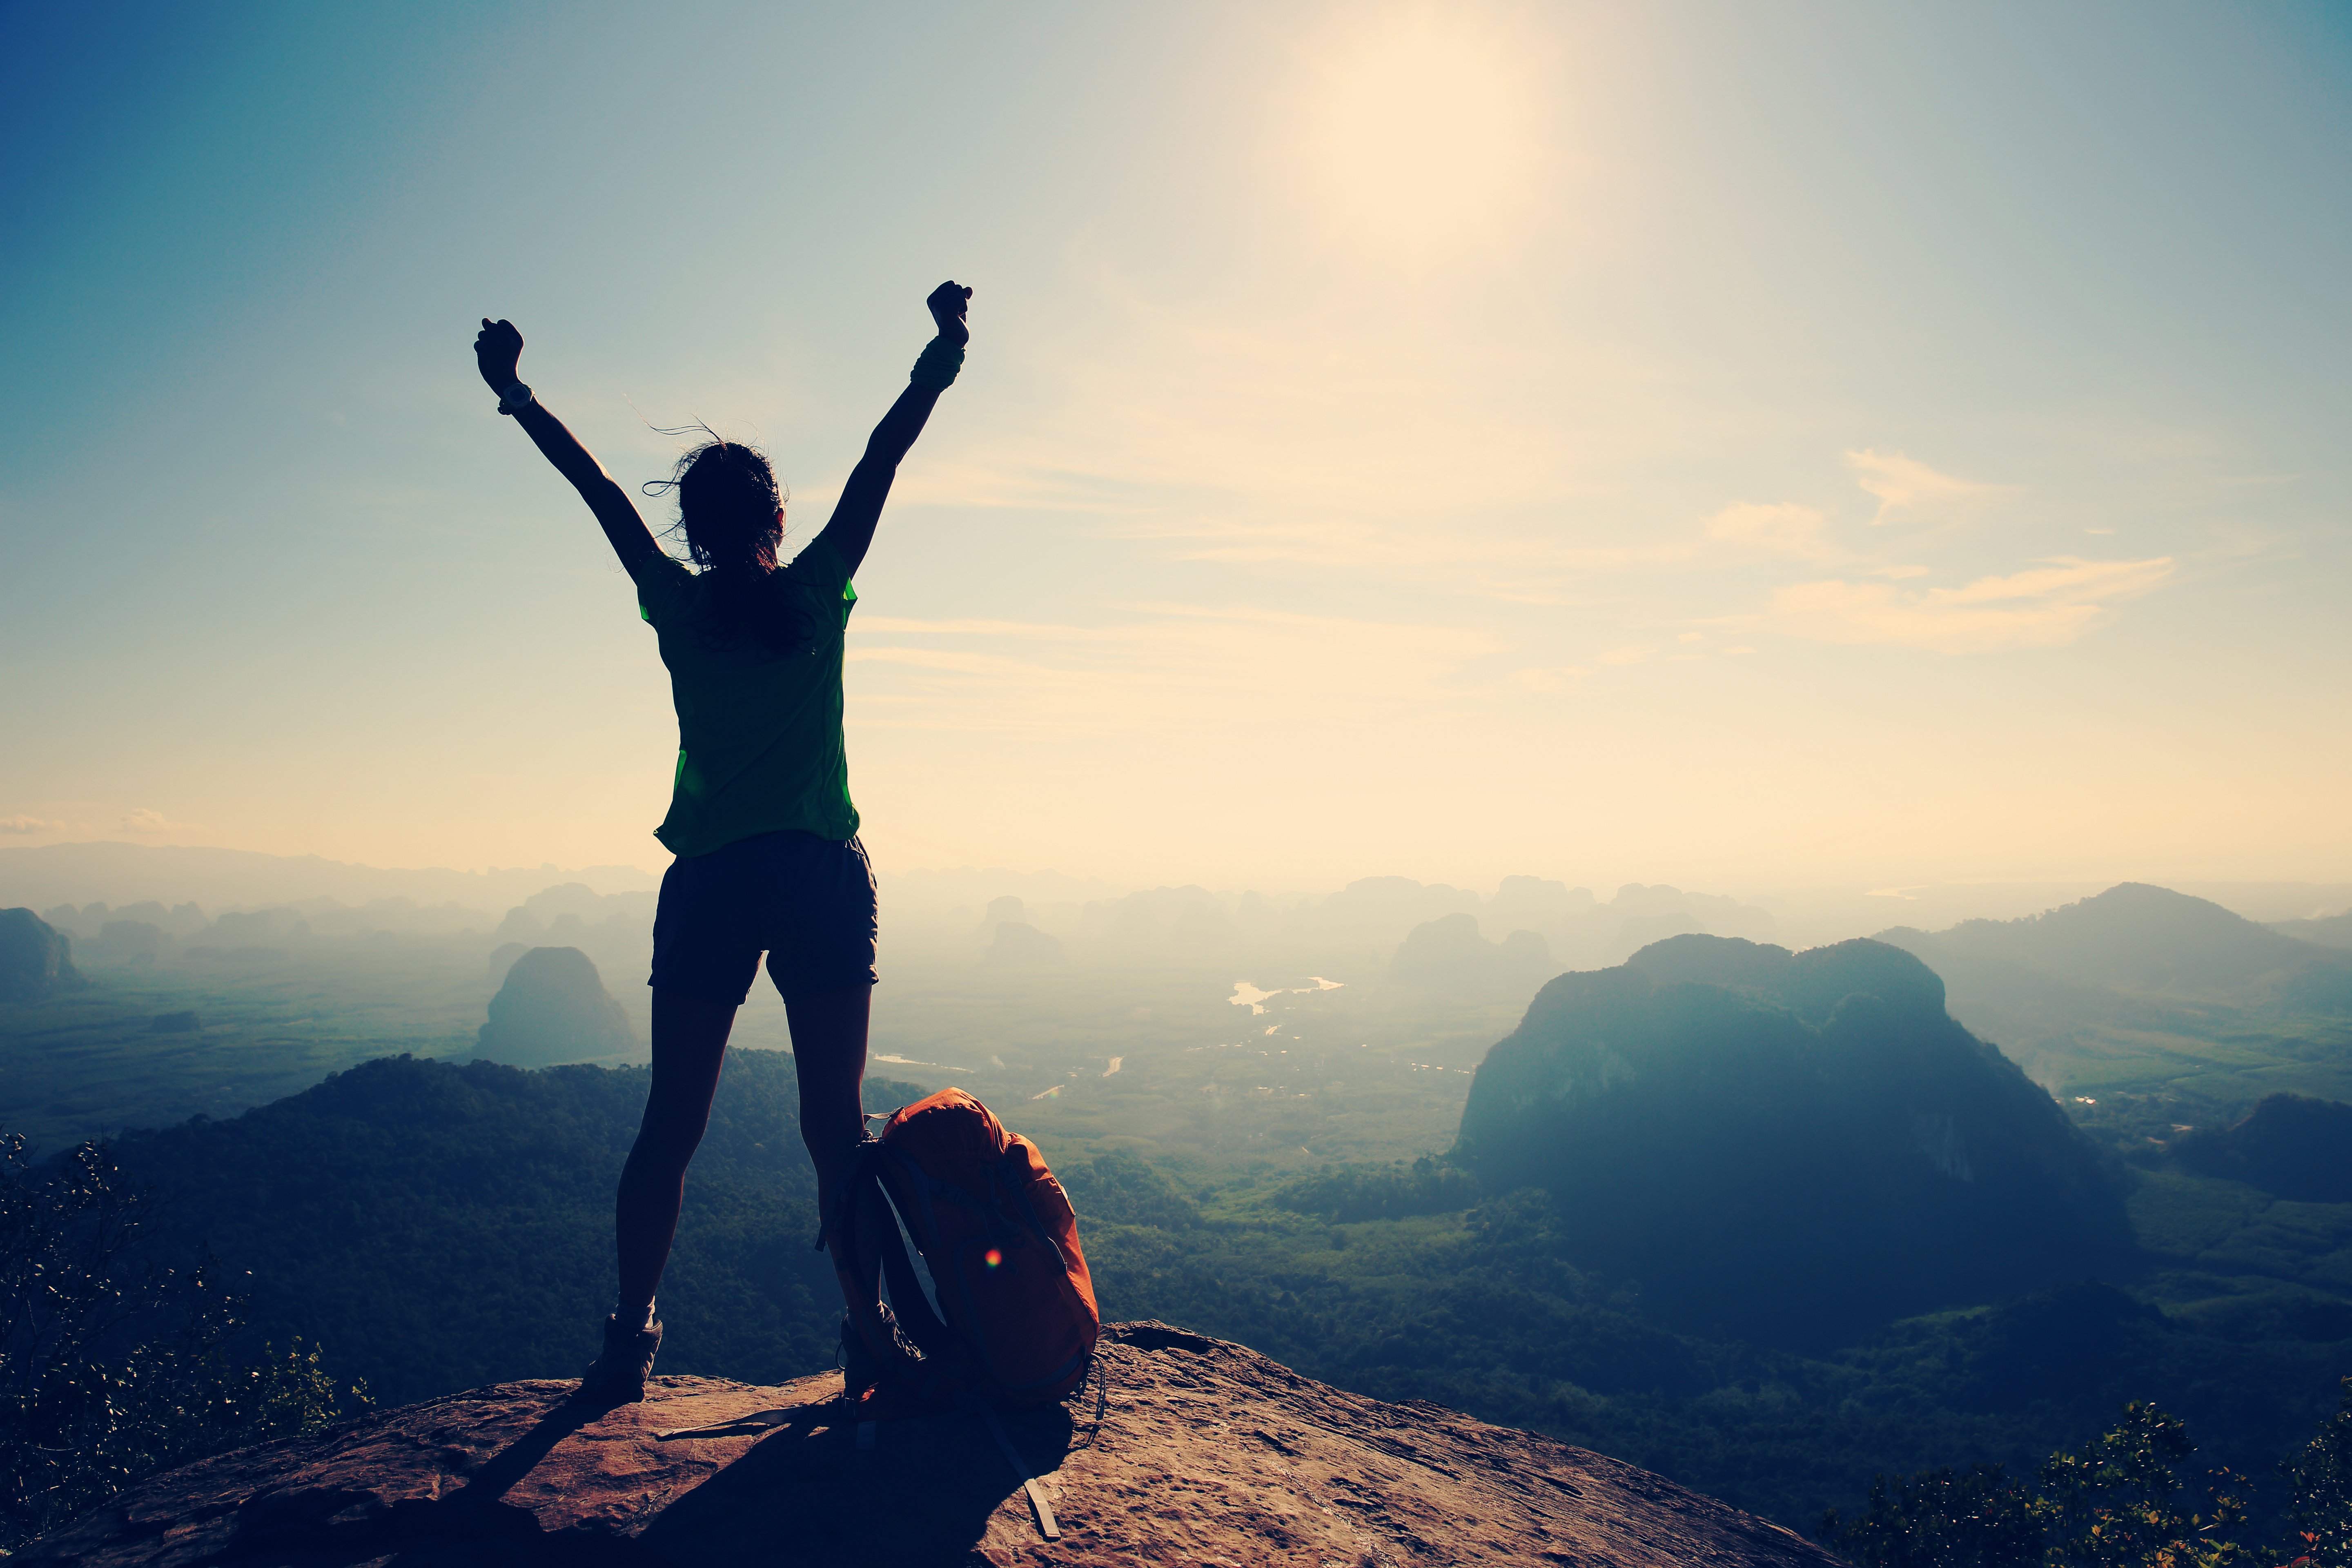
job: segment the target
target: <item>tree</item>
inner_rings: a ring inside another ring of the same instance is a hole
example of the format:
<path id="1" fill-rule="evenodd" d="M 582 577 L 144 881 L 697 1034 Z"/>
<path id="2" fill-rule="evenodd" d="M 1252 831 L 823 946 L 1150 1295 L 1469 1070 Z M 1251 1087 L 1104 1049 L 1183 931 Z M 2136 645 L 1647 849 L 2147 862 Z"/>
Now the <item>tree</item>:
<path id="1" fill-rule="evenodd" d="M 1977 1464 L 1959 1471 L 1948 1468 L 1903 1478 L 1874 1477 L 1865 1514 L 1848 1524 L 1832 1509 L 1823 1520 L 1822 1534 L 1865 1568 L 2031 1568 L 2041 1563 L 2044 1528 L 2043 1507 L 2026 1487 L 2009 1479 L 2000 1464 Z"/>
<path id="2" fill-rule="evenodd" d="M 2173 1468 L 2195 1452 L 2184 1421 L 2149 1404 L 2135 1401 L 2126 1405 L 2120 1424 L 2078 1452 L 2058 1451 L 2044 1463 L 2041 1477 L 2053 1542 L 2046 1556 L 2053 1568 L 2244 1568 L 2274 1563 L 2276 1554 L 2236 1541 L 2247 1521 L 2242 1479 L 2225 1469 L 2211 1472 L 2205 1511 L 2186 1511 L 2184 1486 Z"/>
<path id="3" fill-rule="evenodd" d="M 2279 1467 L 2292 1496 L 2285 1512 L 2291 1540 L 2300 1553 L 2294 1562 L 2314 1568 L 2352 1568 L 2352 1376 L 2342 1382 L 2343 1395 L 2338 1407 L 2310 1442 Z"/>
<path id="4" fill-rule="evenodd" d="M 217 1262 L 206 1255 L 184 1268 L 136 1263 L 133 1257 L 154 1205 L 152 1194 L 125 1184 L 104 1146 L 85 1142 L 40 1171 L 29 1164 L 23 1136 L 0 1132 L 0 1550 L 61 1523 L 143 1477 L 215 1452 L 280 1436 L 315 1431 L 333 1420 L 341 1403 L 367 1404 L 362 1387 L 339 1390 L 320 1364 L 320 1352 L 296 1343 L 282 1356 L 268 1346 L 259 1363 L 239 1363 L 226 1352 L 241 1317 Z"/>

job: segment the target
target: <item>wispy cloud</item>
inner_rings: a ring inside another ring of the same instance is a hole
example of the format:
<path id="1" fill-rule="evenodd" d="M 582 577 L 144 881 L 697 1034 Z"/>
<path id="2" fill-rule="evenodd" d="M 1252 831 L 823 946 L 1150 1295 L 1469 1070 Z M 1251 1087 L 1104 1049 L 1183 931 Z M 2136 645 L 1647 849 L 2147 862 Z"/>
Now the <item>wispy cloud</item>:
<path id="1" fill-rule="evenodd" d="M 1783 587 L 1772 598 L 1772 619 L 1785 633 L 1819 641 L 1916 647 L 1952 653 L 2059 646 L 2074 640 L 2111 617 L 2113 605 L 2152 590 L 2172 574 L 2175 564 L 2168 556 L 2137 561 L 2093 561 L 2063 556 L 2008 575 L 1982 577 L 1961 587 L 1911 592 L 1886 582 L 1821 581 Z"/>
<path id="2" fill-rule="evenodd" d="M 1554 692 L 1562 690 L 1591 675 L 1590 667 L 1562 666 L 1521 668 L 1509 677 L 1508 685 L 1521 690 L 1538 692 Z"/>
<path id="3" fill-rule="evenodd" d="M 1073 627 L 1066 637 L 1026 623 L 874 621 L 862 629 L 883 633 L 887 640 L 853 639 L 848 657 L 856 673 L 857 702 L 888 706 L 893 727 L 1172 732 L 1221 728 L 1238 716 L 1301 712 L 1363 718 L 1455 712 L 1465 698 L 1458 673 L 1505 650 L 1503 642 L 1485 628 L 1366 620 L 1248 606 L 1222 607 L 1175 603 L 1112 605 L 1121 617 L 1115 632 Z"/>
<path id="4" fill-rule="evenodd" d="M 1726 507 L 1706 520 L 1705 533 L 1709 540 L 1765 552 L 1823 560 L 1838 552 L 1825 533 L 1826 517 L 1816 509 L 1788 502 L 1768 504 L 1743 502 Z"/>
<path id="5" fill-rule="evenodd" d="M 149 807 L 132 809 L 121 818 L 120 826 L 123 830 L 141 833 L 183 832 L 194 825 L 168 819 L 162 812 Z"/>
<path id="6" fill-rule="evenodd" d="M 0 834 L 14 835 L 33 835 L 64 831 L 66 826 L 63 822 L 39 818 L 22 814 L 0 817 Z"/>
<path id="7" fill-rule="evenodd" d="M 1129 628 L 962 618 L 936 620 L 876 616 L 859 616 L 855 626 L 859 632 L 944 637 L 985 637 L 1065 641 L 1110 639 L 1130 635 Z"/>
<path id="8" fill-rule="evenodd" d="M 1884 524 L 1899 513 L 1929 510 L 1939 503 L 2005 493 L 2012 487 L 1969 481 L 1941 472 L 1901 452 L 1866 449 L 1846 451 L 1845 458 L 1862 489 L 1880 500 L 1880 507 L 1871 521 L 1874 525 Z"/>

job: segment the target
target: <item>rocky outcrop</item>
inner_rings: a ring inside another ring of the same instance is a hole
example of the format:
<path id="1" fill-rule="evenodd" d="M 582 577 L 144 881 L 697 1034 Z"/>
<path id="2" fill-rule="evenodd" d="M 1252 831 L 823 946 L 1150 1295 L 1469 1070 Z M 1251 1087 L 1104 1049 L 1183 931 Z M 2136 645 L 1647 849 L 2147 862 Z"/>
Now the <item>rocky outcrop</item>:
<path id="1" fill-rule="evenodd" d="M 71 962 L 69 939 L 27 908 L 0 909 L 0 1003 L 31 1004 L 47 999 L 58 992 L 81 986 L 83 979 Z"/>
<path id="2" fill-rule="evenodd" d="M 2243 1182 L 2291 1201 L 2315 1203 L 2352 1203 L 2352 1104 L 2289 1093 L 2267 1095 L 2246 1116 L 2225 1127 L 2196 1130 L 2172 1142 L 2168 1152 L 2178 1163 L 2202 1173 Z"/>
<path id="3" fill-rule="evenodd" d="M 152 961 L 167 949 L 172 940 L 166 931 L 151 921 L 117 918 L 104 923 L 96 941 L 87 950 L 91 957 L 119 962 L 144 960 Z"/>
<path id="4" fill-rule="evenodd" d="M 2120 1167 L 2077 1130 L 2046 1091 L 1948 1015 L 1940 979 L 1915 956 L 1876 941 L 1853 941 L 1794 954 L 1777 946 L 1687 933 L 1648 946 L 1620 968 L 1560 975 L 1538 994 L 1517 1031 L 1488 1051 L 1466 1100 L 1456 1156 L 1494 1191 L 1538 1185 L 1550 1195 L 1551 1247 L 1570 1265 L 1642 1282 L 1645 1310 L 1693 1332 L 1721 1329 L 1791 1347 L 1829 1349 L 1904 1315 L 1992 1300 L 2127 1265 L 2131 1242 Z"/>
<path id="5" fill-rule="evenodd" d="M 535 947 L 524 952 L 509 967 L 478 1035 L 475 1055 L 495 1062 L 520 1067 L 541 1067 L 604 1059 L 628 1052 L 635 1043 L 626 1016 L 605 990 L 593 961 L 575 947 Z"/>
<path id="6" fill-rule="evenodd" d="M 1061 940 L 1024 922 L 1008 921 L 994 925 L 992 944 L 982 956 L 982 963 L 988 967 L 1022 970 L 1057 969 L 1065 966 L 1066 959 Z"/>
<path id="7" fill-rule="evenodd" d="M 1791 1532 L 1618 1461 L 1429 1405 L 1387 1405 L 1327 1387 L 1239 1346 L 1149 1322 L 1108 1326 L 1097 1375 L 1070 1404 L 1004 1419 L 1004 1435 L 1038 1482 L 1040 1510 L 983 1423 L 958 1415 L 846 1426 L 832 1405 L 837 1374 L 765 1388 L 700 1378 L 657 1378 L 646 1402 L 602 1413 L 568 1406 L 562 1382 L 506 1384 L 356 1419 L 322 1435 L 223 1455 L 151 1481 L 19 1552 L 13 1563 L 118 1568 L 394 1563 L 409 1568 L 489 1565 L 965 1564 L 1320 1564 L 1363 1568 L 1465 1563 L 1827 1568 L 1837 1561 Z"/>
<path id="8" fill-rule="evenodd" d="M 1401 984 L 1465 996 L 1515 998 L 1528 995 L 1560 968 L 1553 963 L 1544 937 L 1531 931 L 1515 930 L 1500 943 L 1484 940 L 1477 916 L 1458 911 L 1413 928 L 1391 959 L 1391 976 Z"/>

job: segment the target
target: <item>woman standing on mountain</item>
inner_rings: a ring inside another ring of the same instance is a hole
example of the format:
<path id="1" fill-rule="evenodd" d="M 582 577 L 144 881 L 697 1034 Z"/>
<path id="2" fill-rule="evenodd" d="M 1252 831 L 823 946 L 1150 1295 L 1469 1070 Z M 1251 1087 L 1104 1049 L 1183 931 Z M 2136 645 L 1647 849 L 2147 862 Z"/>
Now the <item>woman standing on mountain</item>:
<path id="1" fill-rule="evenodd" d="M 662 1336 L 654 1300 L 679 1216 L 685 1171 L 703 1133 L 735 1013 L 748 997 L 762 955 L 786 1005 L 800 1089 L 802 1133 L 816 1167 L 821 1213 L 827 1213 L 835 1175 L 863 1133 L 861 1100 L 877 935 L 876 890 L 848 789 L 843 729 L 843 659 L 854 573 L 866 553 L 897 469 L 962 363 L 970 289 L 949 281 L 927 299 L 939 332 L 917 361 L 908 387 L 876 428 L 825 528 L 787 564 L 778 563 L 786 514 L 769 461 L 753 448 L 715 438 L 689 451 L 649 494 L 674 489 L 694 571 L 662 552 L 627 494 L 518 377 L 522 336 L 508 321 L 484 321 L 475 345 L 480 375 L 551 465 L 577 489 L 636 585 L 640 615 L 655 628 L 671 679 L 681 739 L 670 808 L 656 837 L 677 857 L 663 879 L 654 930 L 652 1081 L 642 1125 L 622 1174 L 615 1208 L 620 1296 L 581 1394 L 614 1404 L 640 1397 Z"/>

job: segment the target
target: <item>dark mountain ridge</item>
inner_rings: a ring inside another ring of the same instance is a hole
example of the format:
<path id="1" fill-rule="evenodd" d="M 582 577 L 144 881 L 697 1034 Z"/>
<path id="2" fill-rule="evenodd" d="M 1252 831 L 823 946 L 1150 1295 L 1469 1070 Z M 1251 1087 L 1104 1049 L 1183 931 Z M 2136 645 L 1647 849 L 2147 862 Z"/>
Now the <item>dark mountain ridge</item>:
<path id="1" fill-rule="evenodd" d="M 593 1353 L 596 1321 L 612 1299 L 611 1199 L 646 1099 L 647 1068 L 577 1066 L 527 1071 L 479 1060 L 465 1066 L 404 1057 L 376 1059 L 240 1117 L 126 1134 L 113 1148 L 127 1178 L 163 1194 L 170 1248 L 203 1243 L 249 1276 L 254 1340 L 322 1342 L 340 1372 L 365 1379 L 379 1397 L 394 1403 L 512 1376 L 575 1376 Z M 797 1135 L 797 1087 L 788 1054 L 740 1048 L 730 1053 L 688 1192 L 686 1211 L 667 1282 L 665 1369 L 779 1380 L 831 1362 L 840 1311 L 828 1262 L 808 1247 L 815 1227 L 814 1175 Z M 920 1097 L 914 1086 L 868 1079 L 868 1104 L 891 1105 Z"/>
<path id="2" fill-rule="evenodd" d="M 1619 968 L 1560 975 L 1536 996 L 1517 1031 L 1491 1049 L 1472 1086 L 1455 1155 L 1494 1186 L 1545 1188 L 1570 1261 L 1636 1279 L 1663 1318 L 1793 1344 L 1823 1344 L 1909 1313 L 1996 1298 L 2121 1264 L 2132 1249 L 2120 1168 L 2080 1134 L 2044 1089 L 1947 1014 L 1942 981 L 1919 960 L 1885 944 L 1860 939 L 1801 953 L 1734 939 L 1685 935 L 1651 945 Z"/>

